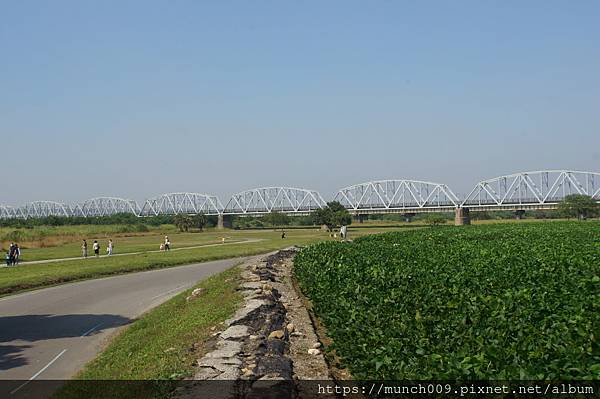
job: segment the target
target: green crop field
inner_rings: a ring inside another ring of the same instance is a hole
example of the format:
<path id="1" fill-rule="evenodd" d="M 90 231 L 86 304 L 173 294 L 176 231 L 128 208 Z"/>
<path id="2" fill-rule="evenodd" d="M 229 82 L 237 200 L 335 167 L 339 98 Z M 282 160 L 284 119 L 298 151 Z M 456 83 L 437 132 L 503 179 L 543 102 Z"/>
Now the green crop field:
<path id="1" fill-rule="evenodd" d="M 301 288 L 309 298 L 333 342 L 329 350 L 337 355 L 357 379 L 599 379 L 600 372 L 600 222 L 555 222 L 548 223 L 469 226 L 463 228 L 439 227 L 364 237 L 352 243 L 317 243 L 303 250 L 295 259 L 295 272 Z"/>

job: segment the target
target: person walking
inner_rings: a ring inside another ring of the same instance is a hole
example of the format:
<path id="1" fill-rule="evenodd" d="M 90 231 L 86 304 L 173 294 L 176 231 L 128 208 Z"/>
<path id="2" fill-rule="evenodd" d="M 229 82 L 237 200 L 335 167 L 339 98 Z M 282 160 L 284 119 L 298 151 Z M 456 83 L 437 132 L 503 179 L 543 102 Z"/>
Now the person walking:
<path id="1" fill-rule="evenodd" d="M 93 250 L 96 258 L 97 257 L 98 259 L 99 255 L 99 252 L 100 246 L 96 239 L 95 241 L 94 239 L 93 248 Z"/>
<path id="2" fill-rule="evenodd" d="M 8 264 L 9 266 L 13 265 L 14 255 L 14 246 L 15 246 L 14 242 L 11 242 L 8 252 L 9 258 Z"/>
<path id="3" fill-rule="evenodd" d="M 171 243 L 168 237 L 169 236 L 165 236 L 165 250 L 168 251 L 170 250 L 170 247 Z"/>
<path id="4" fill-rule="evenodd" d="M 82 242 L 82 254 L 83 258 L 87 258 L 88 256 L 88 248 L 87 241 L 84 239 Z"/>
<path id="5" fill-rule="evenodd" d="M 284 230 L 282 230 L 281 238 L 284 239 L 285 239 L 285 236 L 286 234 Z"/>
<path id="6" fill-rule="evenodd" d="M 17 265 L 19 264 L 19 262 L 21 254 L 21 250 L 18 244 L 15 244 L 15 251 L 14 264 Z"/>
<path id="7" fill-rule="evenodd" d="M 340 235 L 342 240 L 345 241 L 347 238 L 347 227 L 346 225 L 342 225 L 340 229 Z"/>
<path id="8" fill-rule="evenodd" d="M 113 243 L 112 239 L 109 239 L 107 250 L 108 257 L 109 255 L 110 257 L 113 253 Z"/>
<path id="9" fill-rule="evenodd" d="M 15 243 L 11 243 L 9 251 L 10 263 L 13 267 L 16 263 L 17 246 Z"/>

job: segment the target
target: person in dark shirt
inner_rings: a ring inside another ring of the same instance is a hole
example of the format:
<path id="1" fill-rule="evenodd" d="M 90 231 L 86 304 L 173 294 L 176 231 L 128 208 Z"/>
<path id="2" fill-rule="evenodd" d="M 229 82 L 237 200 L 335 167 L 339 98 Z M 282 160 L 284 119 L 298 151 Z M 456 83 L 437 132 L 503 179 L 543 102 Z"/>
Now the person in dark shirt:
<path id="1" fill-rule="evenodd" d="M 21 252 L 20 248 L 17 243 L 16 245 L 15 243 L 14 255 L 13 259 L 13 263 L 14 265 L 18 265 L 19 263 Z"/>
<path id="2" fill-rule="evenodd" d="M 9 264 L 14 266 L 15 262 L 16 249 L 16 245 L 15 243 L 11 243 L 9 249 Z"/>

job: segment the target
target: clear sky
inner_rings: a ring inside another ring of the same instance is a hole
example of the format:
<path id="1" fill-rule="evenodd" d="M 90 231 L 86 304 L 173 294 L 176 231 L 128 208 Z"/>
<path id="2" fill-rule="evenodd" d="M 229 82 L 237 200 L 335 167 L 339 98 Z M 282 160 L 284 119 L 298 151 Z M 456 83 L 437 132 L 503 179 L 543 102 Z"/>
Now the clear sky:
<path id="1" fill-rule="evenodd" d="M 224 203 L 232 193 L 257 186 L 286 185 L 318 189 L 327 200 L 342 186 L 375 179 L 408 178 L 444 182 L 458 194 L 468 192 L 477 181 L 513 172 L 551 168 L 600 171 L 600 1 L 558 1 L 297 1 L 0 1 L 0 136 L 4 183 L 0 193 L 0 203 L 14 205 L 41 199 L 75 202 L 103 194 L 140 200 L 163 192 L 180 191 L 204 192 L 218 195 Z"/>

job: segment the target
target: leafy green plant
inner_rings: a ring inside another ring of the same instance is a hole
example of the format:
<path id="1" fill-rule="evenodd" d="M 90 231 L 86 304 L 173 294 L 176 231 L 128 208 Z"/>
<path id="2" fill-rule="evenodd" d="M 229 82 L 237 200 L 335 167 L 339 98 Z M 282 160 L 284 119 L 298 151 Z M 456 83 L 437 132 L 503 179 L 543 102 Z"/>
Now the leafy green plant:
<path id="1" fill-rule="evenodd" d="M 426 229 L 364 237 L 351 244 L 331 242 L 319 243 L 302 250 L 295 259 L 295 272 L 302 290 L 313 302 L 314 308 L 334 342 L 332 347 L 358 379 L 591 379 L 600 377 L 600 235 L 600 223 L 552 222 L 536 224 L 470 226 L 463 229 Z"/>

